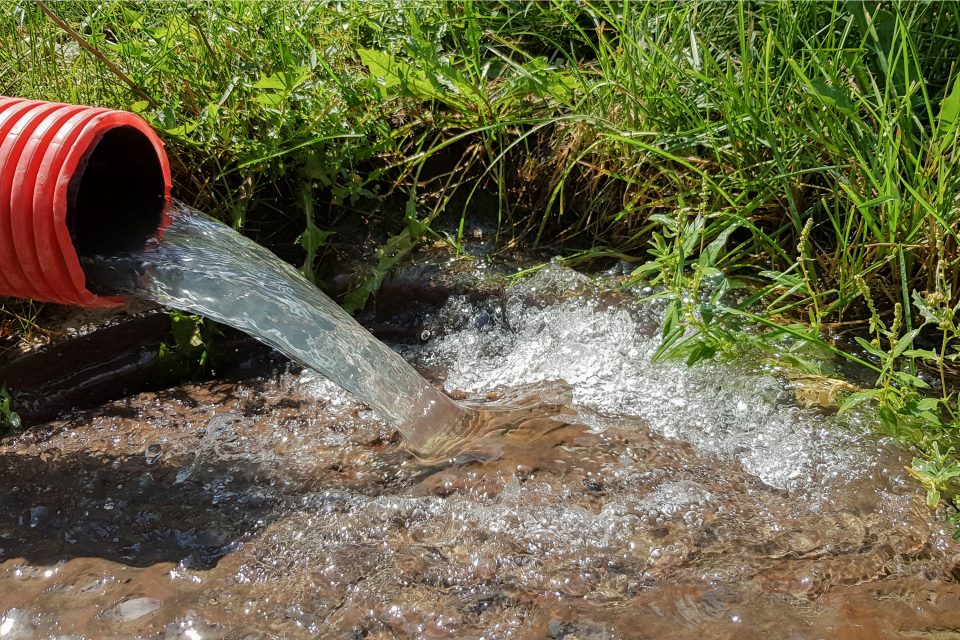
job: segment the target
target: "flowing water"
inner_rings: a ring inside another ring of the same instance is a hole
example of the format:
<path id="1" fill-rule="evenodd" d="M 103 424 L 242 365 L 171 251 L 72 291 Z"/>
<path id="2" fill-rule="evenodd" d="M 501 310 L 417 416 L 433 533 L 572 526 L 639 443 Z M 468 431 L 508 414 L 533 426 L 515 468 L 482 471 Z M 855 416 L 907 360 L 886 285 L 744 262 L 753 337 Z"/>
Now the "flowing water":
<path id="1" fill-rule="evenodd" d="M 482 416 L 486 437 L 454 459 L 428 465 L 397 445 L 395 427 L 334 384 L 312 372 L 260 362 L 261 378 L 246 382 L 215 381 L 130 397 L 65 417 L 0 445 L 0 638 L 240 638 L 805 639 L 960 639 L 960 551 L 950 528 L 926 509 L 922 493 L 905 471 L 910 456 L 894 446 L 836 422 L 829 412 L 800 407 L 786 382 L 755 364 L 652 364 L 663 309 L 637 292 L 601 292 L 582 276 L 554 265 L 492 300 L 454 298 L 419 322 L 422 343 L 394 345 L 410 363 Z"/>
<path id="2" fill-rule="evenodd" d="M 171 222 L 160 239 L 152 239 L 142 252 L 87 258 L 84 265 L 92 289 L 107 293 L 129 294 L 181 310 L 203 315 L 247 332 L 296 361 L 318 371 L 371 406 L 403 433 L 409 446 L 421 449 L 436 432 L 464 421 L 463 411 L 451 400 L 431 386 L 398 355 L 378 341 L 326 295 L 272 253 L 224 225 L 180 203 L 174 203 Z"/>

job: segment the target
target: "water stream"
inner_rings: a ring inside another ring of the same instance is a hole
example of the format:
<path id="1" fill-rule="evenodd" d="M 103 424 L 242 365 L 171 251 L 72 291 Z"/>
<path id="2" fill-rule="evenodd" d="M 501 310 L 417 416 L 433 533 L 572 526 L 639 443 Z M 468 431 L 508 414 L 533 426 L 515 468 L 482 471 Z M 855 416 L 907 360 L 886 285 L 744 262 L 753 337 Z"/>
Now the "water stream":
<path id="1" fill-rule="evenodd" d="M 423 378 L 395 352 L 385 346 L 291 266 L 239 233 L 177 201 L 172 210 L 172 221 L 160 239 L 153 239 L 139 252 L 85 258 L 84 265 L 91 288 L 104 293 L 126 294 L 154 301 L 169 307 L 203 315 L 248 333 L 300 363 L 319 372 L 366 403 L 401 431 L 409 448 L 422 451 L 439 431 L 454 430 L 465 420 L 465 412 Z"/>

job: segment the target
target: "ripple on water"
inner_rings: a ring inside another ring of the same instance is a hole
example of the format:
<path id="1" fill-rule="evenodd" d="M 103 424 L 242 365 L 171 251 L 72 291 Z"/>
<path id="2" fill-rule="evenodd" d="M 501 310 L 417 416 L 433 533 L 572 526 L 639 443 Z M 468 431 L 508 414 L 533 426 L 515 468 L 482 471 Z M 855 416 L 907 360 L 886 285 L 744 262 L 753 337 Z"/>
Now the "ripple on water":
<path id="1" fill-rule="evenodd" d="M 143 597 L 125 600 L 106 612 L 106 616 L 117 620 L 121 622 L 128 622 L 142 617 L 154 612 L 162 606 L 161 602 L 155 599 Z"/>

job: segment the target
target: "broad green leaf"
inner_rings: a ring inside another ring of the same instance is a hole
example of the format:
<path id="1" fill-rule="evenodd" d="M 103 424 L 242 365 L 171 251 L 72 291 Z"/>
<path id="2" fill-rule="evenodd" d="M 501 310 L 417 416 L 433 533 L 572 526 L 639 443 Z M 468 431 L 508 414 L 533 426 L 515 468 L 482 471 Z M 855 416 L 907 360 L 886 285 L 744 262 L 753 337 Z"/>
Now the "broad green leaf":
<path id="1" fill-rule="evenodd" d="M 258 95 L 254 98 L 257 103 L 267 107 L 278 107 L 284 100 L 284 96 L 282 93 L 266 92 Z"/>
<path id="2" fill-rule="evenodd" d="M 177 125 L 177 120 L 175 111 L 171 107 L 167 106 L 160 110 L 155 119 L 158 126 L 165 130 L 175 128 Z"/>
<path id="3" fill-rule="evenodd" d="M 143 16 L 142 12 L 137 11 L 128 6 L 122 9 L 122 13 L 124 21 L 134 32 L 141 30 L 144 24 Z"/>
<path id="4" fill-rule="evenodd" d="M 804 284 L 802 278 L 796 275 L 782 272 L 770 271 L 761 271 L 760 275 L 784 286 L 790 287 L 799 286 Z"/>
<path id="5" fill-rule="evenodd" d="M 831 86 L 821 79 L 811 79 L 810 84 L 815 93 L 827 104 L 835 107 L 842 113 L 846 115 L 855 115 L 854 107 L 848 90 Z"/>
<path id="6" fill-rule="evenodd" d="M 578 90 L 582 89 L 581 83 L 572 75 L 566 72 L 558 71 L 550 73 L 550 82 L 547 87 L 547 91 L 554 96 L 563 98 L 575 95 Z"/>
<path id="7" fill-rule="evenodd" d="M 920 378 L 911 374 L 901 371 L 893 371 L 893 377 L 897 383 L 904 387 L 916 389 L 926 389 L 930 388 L 930 385 Z"/>
<path id="8" fill-rule="evenodd" d="M 669 334 L 673 332 L 679 318 L 680 305 L 681 303 L 678 298 L 673 298 L 668 304 L 665 311 L 662 332 L 661 334 L 664 339 Z"/>
<path id="9" fill-rule="evenodd" d="M 693 251 L 701 242 L 701 236 L 705 222 L 703 216 L 699 215 L 690 222 L 685 225 L 684 229 L 682 250 L 685 256 L 691 255 Z"/>
<path id="10" fill-rule="evenodd" d="M 716 314 L 715 307 L 711 304 L 705 304 L 707 303 L 699 305 L 699 312 L 702 319 L 704 323 L 708 325 L 712 323 L 714 319 Z"/>
<path id="11" fill-rule="evenodd" d="M 940 475 L 941 481 L 948 482 L 960 476 L 960 465 L 957 463 L 953 463 L 941 469 Z"/>
<path id="12" fill-rule="evenodd" d="M 936 409 L 937 400 L 933 399 L 924 399 L 923 401 L 912 400 L 905 403 L 900 413 L 918 418 L 922 420 L 929 425 L 938 427 L 942 424 L 939 417 L 932 409 Z M 925 406 L 921 406 L 921 402 L 925 402 L 929 400 L 933 400 L 934 407 Z"/>
<path id="13" fill-rule="evenodd" d="M 687 366 L 692 366 L 700 361 L 712 359 L 717 350 L 715 346 L 707 344 L 703 342 L 697 342 L 691 350 L 686 362 Z"/>
<path id="14" fill-rule="evenodd" d="M 928 411 L 937 409 L 940 403 L 940 400 L 936 398 L 924 398 L 917 401 L 917 405 L 921 410 Z"/>
<path id="15" fill-rule="evenodd" d="M 731 234 L 740 226 L 739 222 L 735 222 L 727 227 L 712 241 L 707 245 L 701 253 L 699 260 L 700 266 L 715 266 L 720 258 L 720 254 L 723 250 Z"/>
<path id="16" fill-rule="evenodd" d="M 918 358 L 928 360 L 936 360 L 938 356 L 934 351 L 921 349 L 908 349 L 901 354 L 909 358 Z"/>
<path id="17" fill-rule="evenodd" d="M 948 143 L 956 133 L 958 124 L 958 117 L 960 117 L 960 73 L 955 79 L 953 87 L 950 93 L 941 101 L 939 114 L 937 120 L 937 136 L 943 142 Z"/>
<path id="18" fill-rule="evenodd" d="M 312 221 L 307 223 L 306 228 L 297 239 L 297 243 L 303 247 L 307 255 L 300 271 L 310 282 L 315 282 L 314 263 L 318 249 L 326 244 L 326 240 L 336 232 L 321 229 L 315 226 Z"/>
<path id="19" fill-rule="evenodd" d="M 932 308 L 927 302 L 924 294 L 917 290 L 914 290 L 911 295 L 914 305 L 918 310 L 923 318 L 925 323 L 930 324 L 935 324 L 939 325 L 943 320 L 940 316 L 937 309 Z"/>
<path id="20" fill-rule="evenodd" d="M 200 330 L 202 319 L 188 314 L 177 313 L 171 315 L 171 333 L 178 349 L 187 349 L 201 346 L 203 342 Z"/>
<path id="21" fill-rule="evenodd" d="M 884 358 L 888 355 L 884 351 L 863 338 L 859 336 L 855 336 L 855 341 L 863 348 L 869 353 L 879 358 Z"/>
<path id="22" fill-rule="evenodd" d="M 930 482 L 934 480 L 937 474 L 936 472 L 937 466 L 931 461 L 914 457 L 911 463 L 911 471 L 919 480 L 926 482 Z"/>
<path id="23" fill-rule="evenodd" d="M 639 266 L 631 272 L 631 276 L 636 277 L 641 277 L 647 274 L 661 271 L 663 267 L 661 264 L 655 261 L 650 261 Z"/>
<path id="24" fill-rule="evenodd" d="M 406 217 L 406 223 L 408 232 L 413 240 L 418 240 L 430 231 L 430 227 L 415 217 Z"/>
<path id="25" fill-rule="evenodd" d="M 371 49 L 359 49 L 358 53 L 363 64 L 369 69 L 371 76 L 381 79 L 383 88 L 390 89 L 398 86 L 414 97 L 441 100 L 445 97 L 427 78 L 423 71 L 415 68 L 408 63 L 398 59 L 385 52 Z"/>
<path id="26" fill-rule="evenodd" d="M 331 179 L 328 173 L 330 170 L 324 158 L 320 153 L 314 152 L 307 156 L 301 169 L 305 177 L 309 179 L 318 181 L 321 185 L 329 187 L 331 184 Z"/>
<path id="27" fill-rule="evenodd" d="M 670 230 L 675 230 L 678 224 L 677 220 L 673 217 L 663 214 L 654 214 L 649 217 L 650 221 L 658 223 Z"/>
<path id="28" fill-rule="evenodd" d="M 657 363 L 661 362 L 670 352 L 671 354 L 673 346 L 684 336 L 684 330 L 682 327 L 678 327 L 663 337 L 661 342 L 651 359 L 652 362 Z"/>
<path id="29" fill-rule="evenodd" d="M 325 244 L 328 238 L 336 233 L 333 231 L 319 229 L 315 226 L 311 225 L 297 238 L 297 242 L 309 253 L 313 253 Z"/>
<path id="30" fill-rule="evenodd" d="M 410 237 L 409 230 L 405 229 L 391 238 L 378 250 L 378 264 L 345 296 L 343 307 L 350 313 L 356 313 L 364 308 L 370 296 L 378 290 L 386 274 L 406 255 L 416 246 L 416 242 Z"/>
<path id="31" fill-rule="evenodd" d="M 884 405 L 879 408 L 878 415 L 881 426 L 888 434 L 895 435 L 898 433 L 899 421 L 897 415 L 889 406 Z"/>
<path id="32" fill-rule="evenodd" d="M 912 347 L 913 340 L 919 333 L 921 329 L 914 329 L 905 334 L 900 338 L 898 340 L 895 348 L 892 353 L 892 357 L 895 358 L 900 357 L 911 345 Z"/>
<path id="33" fill-rule="evenodd" d="M 192 120 L 178 126 L 167 128 L 163 128 L 164 132 L 172 136 L 181 137 L 188 135 L 198 127 L 200 121 Z"/>
<path id="34" fill-rule="evenodd" d="M 261 77 L 257 82 L 252 85 L 252 88 L 264 90 L 285 90 L 287 86 L 283 79 L 277 73 L 266 77 Z"/>
<path id="35" fill-rule="evenodd" d="M 878 397 L 881 391 L 877 389 L 872 389 L 870 390 L 862 391 L 853 393 L 847 396 L 839 406 L 838 411 L 841 414 L 867 401 L 872 400 Z"/>

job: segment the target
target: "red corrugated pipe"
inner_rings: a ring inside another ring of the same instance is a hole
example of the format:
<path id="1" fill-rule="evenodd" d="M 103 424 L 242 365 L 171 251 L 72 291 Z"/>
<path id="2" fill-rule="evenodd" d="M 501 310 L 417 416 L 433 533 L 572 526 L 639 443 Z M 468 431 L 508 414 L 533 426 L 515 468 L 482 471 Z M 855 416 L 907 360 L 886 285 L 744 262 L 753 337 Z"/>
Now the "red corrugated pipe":
<path id="1" fill-rule="evenodd" d="M 110 307 L 122 305 L 124 298 L 95 295 L 88 290 L 79 257 L 142 247 L 149 238 L 159 233 L 168 222 L 171 182 L 169 164 L 162 143 L 144 119 L 130 113 L 99 108 L 0 97 L 0 295 L 91 307 Z"/>

